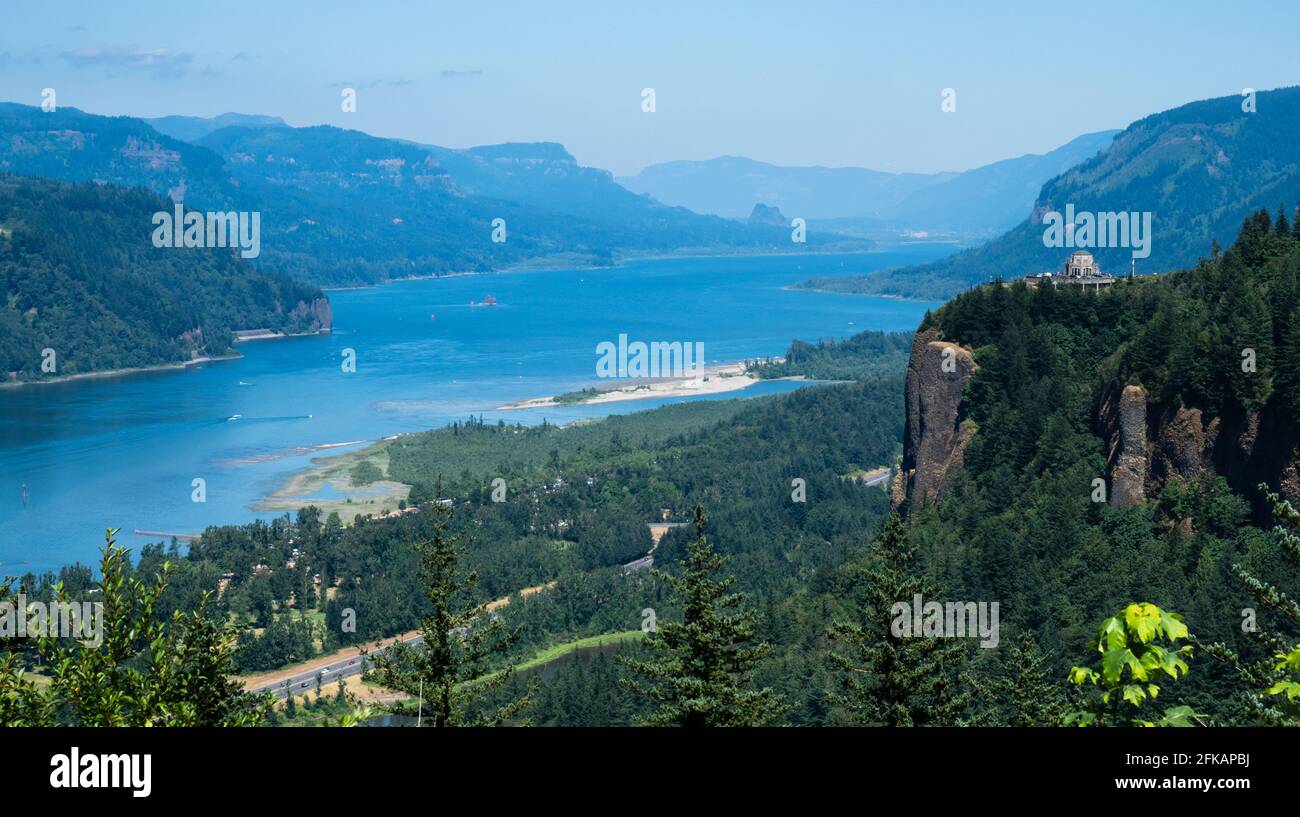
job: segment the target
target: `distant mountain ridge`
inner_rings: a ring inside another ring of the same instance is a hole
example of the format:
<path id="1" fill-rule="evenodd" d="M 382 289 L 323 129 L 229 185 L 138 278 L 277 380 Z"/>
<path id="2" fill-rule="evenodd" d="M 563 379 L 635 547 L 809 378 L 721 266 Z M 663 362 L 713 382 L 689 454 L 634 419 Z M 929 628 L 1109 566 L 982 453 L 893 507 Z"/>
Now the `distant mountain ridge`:
<path id="1" fill-rule="evenodd" d="M 1150 256 L 1136 261 L 1137 273 L 1158 273 L 1193 265 L 1213 239 L 1223 246 L 1230 244 L 1247 214 L 1300 199 L 1300 141 L 1294 137 L 1300 125 L 1300 86 L 1257 93 L 1257 112 L 1243 112 L 1240 95 L 1194 102 L 1143 118 L 1128 127 L 1101 154 L 1045 182 L 1028 216 L 1008 232 L 983 245 L 927 265 L 873 273 L 863 277 L 810 281 L 805 285 L 823 289 L 932 298 L 944 297 L 996 277 L 1007 279 L 1060 268 L 1070 250 L 1044 246 L 1044 215 L 1073 205 L 1076 212 L 1151 212 L 1153 227 Z M 1104 247 L 1091 250 L 1105 272 L 1128 273 L 1134 260 L 1131 248 Z"/>
<path id="2" fill-rule="evenodd" d="M 149 118 L 143 120 L 160 133 L 183 141 L 194 142 L 215 131 L 225 127 L 288 127 L 281 117 L 235 113 L 231 112 L 214 117 L 181 116 L 177 115 Z"/>
<path id="3" fill-rule="evenodd" d="M 756 203 L 778 208 L 791 216 L 824 221 L 851 219 L 868 220 L 881 229 L 953 232 L 967 234 L 995 234 L 1010 227 L 1028 213 L 1043 182 L 1096 154 L 1119 132 L 1113 130 L 1083 135 L 1046 154 L 1031 154 L 994 163 L 960 173 L 890 173 L 859 168 L 787 167 L 731 156 L 704 161 L 681 161 L 652 165 L 635 176 L 617 179 L 627 188 L 669 203 L 730 217 L 745 217 Z"/>
<path id="4" fill-rule="evenodd" d="M 952 179 L 958 174 L 889 173 L 862 168 L 809 166 L 803 167 L 780 166 L 737 156 L 724 156 L 704 161 L 673 161 L 649 166 L 635 176 L 616 178 L 618 182 L 632 191 L 649 195 L 664 203 L 688 207 L 694 211 L 732 218 L 746 218 L 756 203 L 777 207 L 788 213 L 810 219 L 874 216 L 881 208 L 896 205 L 917 190 Z"/>
<path id="5" fill-rule="evenodd" d="M 143 187 L 205 209 L 236 209 L 262 212 L 262 252 L 257 265 L 323 285 L 361 284 L 413 276 L 490 270 L 523 265 L 606 265 L 628 256 L 677 252 L 802 252 L 841 243 L 862 250 L 870 244 L 809 232 L 807 244 L 792 244 L 788 230 L 701 215 L 628 192 L 602 170 L 581 167 L 561 146 L 550 143 L 496 145 L 460 151 L 423 145 L 325 126 L 295 128 L 257 117 L 254 125 L 215 127 L 221 119 L 168 118 L 160 125 L 172 133 L 203 135 L 190 142 L 161 133 L 144 121 L 128 117 L 102 117 L 65 107 L 49 114 L 35 107 L 0 103 L 0 172 Z"/>

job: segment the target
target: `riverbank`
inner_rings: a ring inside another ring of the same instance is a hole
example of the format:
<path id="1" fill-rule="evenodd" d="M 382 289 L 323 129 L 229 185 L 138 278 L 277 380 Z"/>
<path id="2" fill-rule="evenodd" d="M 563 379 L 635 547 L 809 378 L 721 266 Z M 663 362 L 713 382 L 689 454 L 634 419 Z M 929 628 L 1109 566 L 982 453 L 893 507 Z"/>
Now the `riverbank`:
<path id="1" fill-rule="evenodd" d="M 205 363 L 232 360 L 242 357 L 239 353 L 227 355 L 205 356 L 181 362 L 139 367 L 105 370 L 57 376 L 38 380 L 7 380 L 0 383 L 0 388 L 14 388 L 23 386 L 44 385 L 90 379 L 118 377 L 131 374 L 179 370 Z"/>
<path id="2" fill-rule="evenodd" d="M 81 380 L 118 377 L 135 374 L 183 370 L 199 364 L 228 361 L 240 359 L 243 355 L 237 351 L 224 355 L 207 355 L 180 362 L 158 364 L 147 366 L 102 370 L 50 377 L 36 380 L 8 380 L 0 381 L 0 389 L 71 382 Z M 248 341 L 308 337 L 331 333 L 330 328 L 300 333 L 277 333 L 266 329 L 254 335 L 242 336 L 236 335 L 232 342 L 239 343 Z"/>
<path id="3" fill-rule="evenodd" d="M 636 263 L 658 261 L 751 258 L 755 259 L 871 255 L 888 253 L 894 249 L 893 245 L 876 244 L 868 248 L 838 249 L 831 247 L 784 251 L 776 247 L 763 248 L 760 252 L 739 251 L 726 253 L 718 248 L 702 248 L 698 251 L 685 250 L 669 253 L 626 254 L 609 263 L 582 263 L 575 257 L 548 256 L 521 261 L 494 269 L 447 272 L 426 275 L 418 274 L 388 278 L 381 281 L 321 286 L 322 292 L 341 292 L 369 289 L 397 283 L 455 278 L 459 277 L 561 271 L 593 271 L 614 270 Z"/>
<path id="4" fill-rule="evenodd" d="M 759 382 L 759 378 L 749 372 L 747 364 L 742 361 L 705 366 L 701 375 L 694 377 L 638 378 L 629 383 L 624 379 L 617 382 L 625 384 L 608 387 L 595 387 L 565 394 L 533 398 L 497 407 L 498 411 L 529 409 L 574 405 L 600 404 L 635 400 L 683 398 L 721 394 L 741 390 Z M 796 380 L 803 377 L 781 378 Z"/>

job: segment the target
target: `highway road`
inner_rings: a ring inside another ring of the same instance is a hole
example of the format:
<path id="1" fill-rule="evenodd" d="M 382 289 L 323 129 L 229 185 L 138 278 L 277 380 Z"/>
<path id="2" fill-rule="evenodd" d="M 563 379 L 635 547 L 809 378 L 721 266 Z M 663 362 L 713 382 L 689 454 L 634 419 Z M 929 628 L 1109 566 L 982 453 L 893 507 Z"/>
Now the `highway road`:
<path id="1" fill-rule="evenodd" d="M 359 674 L 363 671 L 365 659 L 359 655 L 339 659 L 322 666 L 317 666 L 274 683 L 261 685 L 250 690 L 254 695 L 266 692 L 272 693 L 277 699 L 284 699 L 291 691 L 295 696 L 308 693 L 315 689 L 317 684 L 317 674 L 321 676 L 320 682 L 323 690 L 331 684 L 336 684 L 339 679 Z M 422 637 L 417 635 L 404 640 L 409 646 L 421 643 Z"/>
<path id="2" fill-rule="evenodd" d="M 247 691 L 257 694 L 268 692 L 272 694 L 278 699 L 284 699 L 288 694 L 301 695 L 309 693 L 316 688 L 318 675 L 323 693 L 329 685 L 337 683 L 339 679 L 359 674 L 363 671 L 366 659 L 358 655 L 338 659 L 323 665 L 318 665 L 276 682 L 261 685 Z M 654 562 L 652 546 L 651 552 L 645 556 L 623 565 L 624 573 L 652 566 Z M 422 642 L 422 636 L 414 635 L 402 641 L 410 646 Z M 378 651 L 387 648 L 382 647 L 373 651 Z"/>

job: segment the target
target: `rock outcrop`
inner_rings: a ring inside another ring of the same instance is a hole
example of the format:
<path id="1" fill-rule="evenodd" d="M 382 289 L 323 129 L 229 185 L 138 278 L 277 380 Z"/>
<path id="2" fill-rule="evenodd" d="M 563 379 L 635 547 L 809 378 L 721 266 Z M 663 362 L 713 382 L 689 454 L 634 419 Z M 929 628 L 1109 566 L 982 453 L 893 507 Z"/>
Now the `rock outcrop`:
<path id="1" fill-rule="evenodd" d="M 786 227 L 790 225 L 790 220 L 781 212 L 779 208 L 757 203 L 748 219 L 748 223 L 753 224 L 781 227 Z"/>
<path id="2" fill-rule="evenodd" d="M 1171 478 L 1178 478 L 1185 481 L 1195 480 L 1203 470 L 1207 451 L 1207 437 L 1201 409 L 1180 407 L 1171 412 L 1167 410 L 1158 423 L 1158 433 L 1151 461 L 1150 478 L 1152 490 L 1158 490 Z"/>
<path id="3" fill-rule="evenodd" d="M 1262 483 L 1274 486 L 1287 498 L 1300 501 L 1300 423 L 1272 408 L 1262 412 L 1231 411 L 1210 418 L 1201 408 L 1155 403 L 1141 384 L 1114 384 L 1102 388 L 1094 412 L 1094 429 L 1105 445 L 1107 497 L 1111 507 L 1132 507 L 1157 496 L 1171 480 L 1195 482 L 1208 471 L 1223 476 L 1234 491 L 1252 500 L 1258 514 L 1266 515 L 1257 486 Z M 977 367 L 969 350 L 942 339 L 938 328 L 916 333 L 909 361 L 905 394 L 906 408 L 903 462 L 891 486 L 891 504 L 910 513 L 943 497 L 963 463 L 965 450 L 977 429 L 962 413 L 962 392 Z M 1191 520 L 1179 521 L 1191 530 Z"/>
<path id="4" fill-rule="evenodd" d="M 1149 466 L 1147 438 L 1147 392 L 1141 385 L 1127 385 L 1116 395 L 1112 389 L 1104 395 L 1098 415 L 1107 444 L 1108 466 L 1110 473 L 1108 498 L 1111 507 L 1130 507 L 1141 503 L 1145 496 Z"/>
<path id="5" fill-rule="evenodd" d="M 941 340 L 937 329 L 928 329 L 915 335 L 908 366 L 905 396 L 906 413 L 903 463 L 892 487 L 891 494 L 895 507 L 907 504 L 910 512 L 941 497 L 951 484 L 952 477 L 961 466 L 965 448 L 975 432 L 974 424 L 961 416 L 962 392 L 977 367 L 970 351 L 956 344 Z"/>
<path id="6" fill-rule="evenodd" d="M 1208 468 L 1223 476 L 1234 490 L 1248 497 L 1258 497 L 1257 486 L 1262 483 L 1278 486 L 1285 496 L 1300 500 L 1300 437 L 1294 423 L 1269 412 L 1233 412 L 1207 420 L 1201 408 L 1150 404 L 1146 390 L 1140 385 L 1127 385 L 1121 390 L 1112 385 L 1101 394 L 1096 415 L 1096 429 L 1106 444 L 1110 504 L 1115 507 L 1129 507 L 1158 495 L 1170 480 L 1196 481 Z"/>
<path id="7" fill-rule="evenodd" d="M 332 310 L 329 300 L 324 297 L 314 299 L 310 305 L 302 301 L 297 303 L 290 313 L 290 318 L 296 322 L 308 323 L 311 331 L 330 331 L 332 327 Z"/>

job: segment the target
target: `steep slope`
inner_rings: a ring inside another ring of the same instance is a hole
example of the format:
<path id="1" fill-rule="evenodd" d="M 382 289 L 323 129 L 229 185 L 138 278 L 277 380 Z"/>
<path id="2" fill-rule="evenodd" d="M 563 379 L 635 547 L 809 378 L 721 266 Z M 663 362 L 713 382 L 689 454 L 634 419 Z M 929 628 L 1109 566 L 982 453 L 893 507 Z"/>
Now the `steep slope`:
<path id="1" fill-rule="evenodd" d="M 1137 261 L 1138 272 L 1162 272 L 1187 266 L 1207 252 L 1211 239 L 1226 245 L 1243 219 L 1251 211 L 1300 198 L 1300 143 L 1293 137 L 1300 124 L 1300 86 L 1258 93 L 1256 113 L 1243 112 L 1241 96 L 1232 96 L 1196 102 L 1145 118 L 1129 126 L 1100 155 L 1045 183 L 1027 220 L 995 240 L 942 261 L 850 279 L 809 282 L 820 289 L 944 298 L 975 283 L 1059 269 L 1070 250 L 1044 246 L 1044 213 L 1063 210 L 1071 203 L 1077 212 L 1150 212 L 1153 225 L 1150 256 Z M 1093 250 L 1104 271 L 1128 272 L 1133 255 L 1130 248 L 1112 247 Z"/>
<path id="2" fill-rule="evenodd" d="M 200 208 L 261 212 L 264 248 L 257 265 L 319 284 L 369 283 L 408 276 L 489 270 L 521 265 L 606 265 L 628 256 L 674 252 L 799 252 L 832 246 L 865 249 L 869 243 L 813 231 L 804 244 L 791 243 L 789 227 L 745 224 L 666 206 L 623 189 L 605 171 L 581 167 L 559 144 L 512 144 L 453 151 L 329 127 L 290 128 L 268 118 L 251 118 L 255 125 L 210 129 L 228 120 L 248 122 L 250 118 L 235 114 L 212 119 L 166 118 L 156 121 L 165 131 L 190 137 L 203 133 L 194 144 L 164 135 L 137 118 L 96 116 L 66 107 L 50 114 L 33 107 L 0 103 L 0 172 L 145 187 Z M 494 227 L 504 219 L 504 233 Z"/>
<path id="3" fill-rule="evenodd" d="M 330 307 L 320 290 L 277 275 L 260 272 L 230 249 L 156 248 L 151 241 L 153 213 L 172 210 L 171 202 L 147 191 L 96 184 L 72 184 L 0 174 L 0 287 L 7 297 L 0 309 L 0 380 L 32 380 L 104 370 L 174 363 L 229 352 L 236 330 L 263 329 L 292 334 L 330 328 Z M 53 349 L 55 371 L 42 371 L 43 349 Z"/>
<path id="4" fill-rule="evenodd" d="M 1021 221 L 1030 210 L 1044 182 L 1093 157 L 1113 140 L 1119 131 L 1111 130 L 1081 136 L 1046 154 L 1032 154 L 997 162 L 967 171 L 948 181 L 917 190 L 880 215 L 895 223 L 918 229 L 949 231 L 969 235 L 994 235 Z"/>
<path id="5" fill-rule="evenodd" d="M 683 161 L 652 165 L 636 176 L 617 180 L 630 190 L 655 196 L 658 200 L 731 217 L 745 217 L 757 202 L 790 214 L 828 222 L 824 225 L 835 230 L 843 219 L 855 219 L 878 231 L 930 231 L 972 236 L 994 235 L 1016 224 L 1029 212 L 1044 182 L 1098 153 L 1119 131 L 1107 131 L 1081 136 L 1048 153 L 1008 159 L 960 173 L 888 173 L 858 168 L 782 167 L 738 157 L 725 157 L 701 162 Z"/>
<path id="6" fill-rule="evenodd" d="M 495 269 L 518 264 L 608 264 L 632 254 L 693 250 L 792 251 L 788 229 L 741 224 L 661 205 L 620 188 L 602 171 L 581 167 L 558 145 L 505 145 L 464 151 L 446 151 L 329 127 L 304 128 L 225 128 L 207 136 L 199 143 L 224 157 L 242 187 L 268 206 L 270 260 L 277 268 L 308 279 L 322 260 L 329 260 L 335 273 L 370 281 L 409 275 Z M 498 218 L 505 222 L 504 241 L 493 240 Z M 806 246 L 823 246 L 825 239 L 813 235 Z"/>
<path id="7" fill-rule="evenodd" d="M 162 195 L 173 194 L 205 207 L 249 209 L 251 203 L 220 158 L 213 152 L 161 134 L 138 118 L 96 116 L 67 106 L 48 113 L 36 107 L 0 102 L 0 172 L 56 179 L 67 182 L 93 181 L 129 187 L 143 186 Z"/>
<path id="8" fill-rule="evenodd" d="M 969 476 L 979 482 L 1001 463 L 1017 473 L 1059 471 L 1059 464 L 1094 459 L 1092 477 L 1105 478 L 1107 503 L 1122 508 L 1158 498 L 1173 483 L 1194 483 L 1206 474 L 1220 474 L 1235 491 L 1257 500 L 1261 481 L 1300 499 L 1300 232 L 1288 218 L 1271 219 L 1262 209 L 1246 220 L 1236 244 L 1193 269 L 1117 284 L 1115 288 L 1095 294 L 1078 288 L 984 285 L 959 296 L 928 318 L 917 333 L 908 373 L 904 469 L 918 472 L 897 496 L 915 511 L 941 500 L 953 485 L 949 471 L 965 463 Z M 940 354 L 950 348 L 953 362 L 945 368 Z M 1087 482 L 1075 486 L 1083 495 L 1095 489 Z M 1035 460 L 1064 457 L 1055 467 Z"/>
<path id="9" fill-rule="evenodd" d="M 1275 579 L 1289 556 L 1269 532 L 1274 523 L 1262 483 L 1294 499 L 1300 495 L 1300 230 L 1261 211 L 1248 218 L 1235 245 L 1187 270 L 1126 282 L 1100 292 L 1074 287 L 982 286 L 963 293 L 925 319 L 916 337 L 907 380 L 903 468 L 895 483 L 894 502 L 907 516 L 918 568 L 951 599 L 996 600 L 1001 608 L 1001 627 L 1030 632 L 1059 663 L 1058 676 L 1095 645 L 1097 619 L 1137 599 L 1180 612 L 1200 644 L 1226 644 L 1247 662 L 1268 661 L 1277 649 L 1241 623 L 1258 608 L 1263 629 L 1295 642 L 1296 624 L 1273 614 L 1246 574 Z M 1236 675 L 1197 646 L 1191 676 L 1179 682 L 1178 700 L 1230 722 L 1252 722 L 1258 705 Z M 947 348 L 955 365 L 942 368 Z"/>

